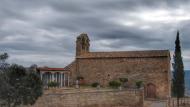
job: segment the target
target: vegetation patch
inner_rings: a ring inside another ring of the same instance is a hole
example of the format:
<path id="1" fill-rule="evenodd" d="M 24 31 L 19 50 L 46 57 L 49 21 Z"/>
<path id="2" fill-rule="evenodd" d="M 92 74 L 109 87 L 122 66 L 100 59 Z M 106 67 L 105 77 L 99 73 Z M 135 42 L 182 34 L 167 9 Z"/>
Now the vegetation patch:
<path id="1" fill-rule="evenodd" d="M 136 81 L 136 86 L 137 88 L 141 88 L 143 84 L 143 81 Z"/>
<path id="2" fill-rule="evenodd" d="M 109 86 L 113 88 L 119 88 L 117 87 L 121 86 L 121 82 L 116 80 L 111 81 L 109 82 Z"/>
<path id="3" fill-rule="evenodd" d="M 48 83 L 48 87 L 57 87 L 59 84 L 56 82 L 53 81 Z"/>
<path id="4" fill-rule="evenodd" d="M 93 82 L 91 86 L 94 87 L 98 87 L 96 86 L 101 85 L 97 82 L 94 82 L 94 84 Z"/>

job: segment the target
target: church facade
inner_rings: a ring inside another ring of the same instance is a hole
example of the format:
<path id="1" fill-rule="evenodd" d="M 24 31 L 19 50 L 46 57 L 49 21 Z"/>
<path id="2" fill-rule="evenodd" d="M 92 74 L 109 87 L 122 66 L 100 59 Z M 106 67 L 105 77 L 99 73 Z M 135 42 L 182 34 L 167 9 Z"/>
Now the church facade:
<path id="1" fill-rule="evenodd" d="M 171 96 L 171 81 L 170 58 L 170 54 L 169 50 L 157 50 L 135 51 L 125 51 L 103 52 L 90 52 L 90 40 L 87 34 L 83 33 L 77 37 L 76 44 L 76 54 L 75 61 L 65 67 L 66 71 L 70 72 L 71 82 L 70 84 L 74 84 L 77 79 L 77 77 L 81 77 L 84 79 L 85 83 L 89 85 L 96 82 L 100 83 L 101 86 L 107 86 L 109 82 L 113 80 L 117 80 L 120 78 L 128 78 L 128 80 L 127 84 L 129 88 L 134 88 L 137 81 L 143 81 L 145 97 L 149 98 L 153 98 L 166 99 Z"/>

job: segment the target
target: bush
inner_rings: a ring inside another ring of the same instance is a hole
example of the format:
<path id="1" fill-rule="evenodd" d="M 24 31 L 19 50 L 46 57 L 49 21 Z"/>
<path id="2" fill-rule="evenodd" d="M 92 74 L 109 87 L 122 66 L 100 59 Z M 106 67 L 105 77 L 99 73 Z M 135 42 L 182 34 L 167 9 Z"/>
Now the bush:
<path id="1" fill-rule="evenodd" d="M 136 84 L 137 88 L 141 88 L 143 84 L 143 81 L 137 81 Z"/>
<path id="2" fill-rule="evenodd" d="M 52 82 L 54 81 L 48 83 L 48 87 L 57 87 L 59 84 L 56 82 Z"/>
<path id="3" fill-rule="evenodd" d="M 120 81 L 116 81 L 114 80 L 109 82 L 109 86 L 113 88 L 119 88 L 117 87 L 121 86 L 121 82 Z"/>
<path id="4" fill-rule="evenodd" d="M 126 88 L 127 86 L 128 78 L 119 78 L 120 83 L 121 81 L 122 86 Z"/>
<path id="5" fill-rule="evenodd" d="M 96 87 L 100 84 L 98 82 L 94 82 L 94 84 L 93 82 L 91 86 L 94 87 Z"/>
<path id="6" fill-rule="evenodd" d="M 83 80 L 85 78 L 81 76 L 79 76 L 78 75 L 77 80 Z"/>
<path id="7" fill-rule="evenodd" d="M 119 78 L 120 82 L 124 83 L 127 82 L 128 82 L 128 78 Z"/>

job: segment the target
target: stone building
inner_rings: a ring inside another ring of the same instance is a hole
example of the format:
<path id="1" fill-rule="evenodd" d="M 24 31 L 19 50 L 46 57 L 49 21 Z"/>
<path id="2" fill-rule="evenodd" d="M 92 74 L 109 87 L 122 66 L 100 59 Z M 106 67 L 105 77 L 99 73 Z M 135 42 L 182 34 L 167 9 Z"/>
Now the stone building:
<path id="1" fill-rule="evenodd" d="M 154 98 L 165 99 L 171 96 L 171 81 L 170 58 L 170 54 L 169 50 L 157 50 L 135 51 L 125 51 L 103 52 L 90 52 L 90 40 L 87 34 L 83 33 L 77 37 L 76 44 L 76 55 L 75 59 L 72 63 L 65 67 L 66 71 L 70 72 L 71 81 L 70 85 L 71 84 L 75 83 L 77 77 L 83 77 L 86 84 L 91 84 L 95 82 L 99 82 L 102 86 L 107 86 L 110 80 L 117 80 L 123 77 L 128 78 L 128 82 L 127 83 L 129 88 L 134 88 L 135 86 L 136 81 L 143 81 L 145 94 L 145 97 L 150 98 Z"/>

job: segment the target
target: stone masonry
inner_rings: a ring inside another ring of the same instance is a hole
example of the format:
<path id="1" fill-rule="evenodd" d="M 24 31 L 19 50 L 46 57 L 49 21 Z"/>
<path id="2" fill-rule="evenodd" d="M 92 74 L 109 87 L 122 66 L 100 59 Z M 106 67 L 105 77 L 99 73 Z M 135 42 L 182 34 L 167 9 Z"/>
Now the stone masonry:
<path id="1" fill-rule="evenodd" d="M 77 91 L 79 92 L 66 93 L 63 89 L 63 93 L 62 91 L 55 90 L 56 92 L 53 91 L 47 92 L 40 98 L 37 101 L 34 106 L 26 106 L 29 107 L 143 107 L 143 97 L 142 90 L 121 90 L 123 91 L 115 90 L 108 90 L 106 91 L 100 90 L 84 92 Z"/>

